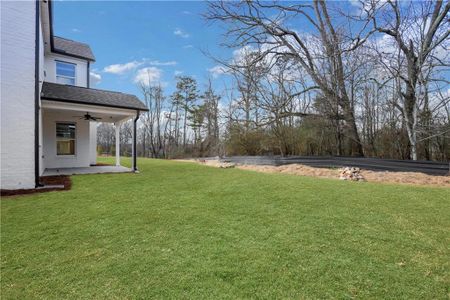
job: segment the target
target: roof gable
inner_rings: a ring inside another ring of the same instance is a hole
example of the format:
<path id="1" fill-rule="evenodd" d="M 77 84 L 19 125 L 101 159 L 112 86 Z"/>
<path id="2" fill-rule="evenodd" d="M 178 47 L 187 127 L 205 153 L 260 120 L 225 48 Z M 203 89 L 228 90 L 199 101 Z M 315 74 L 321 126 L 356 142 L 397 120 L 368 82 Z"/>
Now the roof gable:
<path id="1" fill-rule="evenodd" d="M 53 43 L 52 52 L 67 55 L 92 61 L 95 61 L 95 57 L 89 45 L 84 43 L 79 42 L 56 36 L 53 36 Z"/>

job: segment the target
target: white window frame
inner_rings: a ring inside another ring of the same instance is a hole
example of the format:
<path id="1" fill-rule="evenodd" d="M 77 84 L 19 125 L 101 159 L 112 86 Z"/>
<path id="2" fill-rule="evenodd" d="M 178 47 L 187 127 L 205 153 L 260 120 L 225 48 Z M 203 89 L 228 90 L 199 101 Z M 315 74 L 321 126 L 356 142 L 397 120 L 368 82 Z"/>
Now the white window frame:
<path id="1" fill-rule="evenodd" d="M 73 79 L 74 80 L 74 84 L 72 85 L 76 86 L 77 84 L 77 64 L 75 63 L 70 62 L 57 59 L 55 59 L 55 79 L 56 83 L 60 83 L 58 81 L 58 77 L 69 79 Z M 58 75 L 57 71 L 57 67 L 58 63 L 60 63 L 72 65 L 74 66 L 74 77 L 67 76 L 63 75 Z"/>
<path id="2" fill-rule="evenodd" d="M 55 124 L 55 144 L 56 156 L 61 158 L 65 158 L 76 157 L 77 151 L 77 142 L 78 130 L 78 126 L 77 122 L 63 121 L 56 121 Z M 65 124 L 74 125 L 75 127 L 75 138 L 71 139 L 72 138 L 58 138 L 57 133 L 57 125 L 59 124 Z M 74 140 L 74 154 L 58 154 L 58 144 L 57 146 L 59 140 Z"/>

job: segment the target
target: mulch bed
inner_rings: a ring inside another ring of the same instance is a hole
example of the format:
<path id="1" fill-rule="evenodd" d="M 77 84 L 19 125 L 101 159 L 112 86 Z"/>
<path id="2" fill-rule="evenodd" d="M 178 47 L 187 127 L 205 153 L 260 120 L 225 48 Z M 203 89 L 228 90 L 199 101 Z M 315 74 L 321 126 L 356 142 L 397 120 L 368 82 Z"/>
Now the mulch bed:
<path id="1" fill-rule="evenodd" d="M 6 190 L 0 190 L 0 194 L 2 197 L 29 194 L 40 193 L 52 191 L 59 191 L 70 190 L 72 185 L 70 177 L 65 175 L 60 175 L 56 176 L 46 176 L 40 177 L 40 182 L 45 186 L 40 188 L 34 189 L 28 189 Z M 51 186 L 52 185 L 63 185 L 65 188 L 58 188 L 50 187 L 46 188 L 47 185 Z"/>

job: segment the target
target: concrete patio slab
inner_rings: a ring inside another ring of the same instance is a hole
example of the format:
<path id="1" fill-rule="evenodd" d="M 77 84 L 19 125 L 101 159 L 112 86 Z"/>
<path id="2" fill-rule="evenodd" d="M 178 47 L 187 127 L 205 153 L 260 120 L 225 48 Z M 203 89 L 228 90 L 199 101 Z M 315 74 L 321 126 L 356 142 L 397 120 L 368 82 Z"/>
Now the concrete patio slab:
<path id="1" fill-rule="evenodd" d="M 120 166 L 93 166 L 89 167 L 69 168 L 52 168 L 46 169 L 42 175 L 43 176 L 69 175 L 93 174 L 112 173 L 123 173 L 132 172 L 132 169 L 126 167 Z"/>

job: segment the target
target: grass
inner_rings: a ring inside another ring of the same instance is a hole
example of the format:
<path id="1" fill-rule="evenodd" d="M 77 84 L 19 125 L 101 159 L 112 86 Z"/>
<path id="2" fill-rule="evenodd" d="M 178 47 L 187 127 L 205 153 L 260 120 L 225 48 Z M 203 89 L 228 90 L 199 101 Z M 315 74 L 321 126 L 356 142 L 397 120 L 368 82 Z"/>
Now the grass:
<path id="1" fill-rule="evenodd" d="M 124 298 L 294 298 L 298 299 L 333 298 L 448 299 L 450 282 L 449 267 L 450 189 L 358 183 L 276 174 L 265 174 L 235 169 L 218 169 L 188 163 L 139 159 L 140 174 L 113 174 L 73 176 L 73 190 L 65 192 L 55 192 L 1 199 L 1 299 Z"/>

